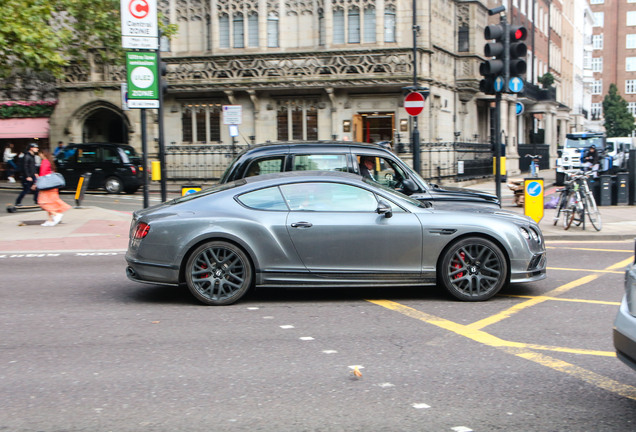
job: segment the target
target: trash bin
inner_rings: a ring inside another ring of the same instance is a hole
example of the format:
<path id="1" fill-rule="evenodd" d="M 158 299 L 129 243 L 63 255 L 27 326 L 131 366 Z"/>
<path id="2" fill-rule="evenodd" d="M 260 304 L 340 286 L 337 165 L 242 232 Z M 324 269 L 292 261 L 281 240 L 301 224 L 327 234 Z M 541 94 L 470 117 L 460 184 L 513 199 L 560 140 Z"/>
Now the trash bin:
<path id="1" fill-rule="evenodd" d="M 618 173 L 616 177 L 616 205 L 629 205 L 629 173 Z"/>
<path id="2" fill-rule="evenodd" d="M 598 202 L 600 206 L 608 206 L 612 205 L 612 176 L 608 175 L 600 175 L 600 190 L 599 194 L 600 196 Z"/>

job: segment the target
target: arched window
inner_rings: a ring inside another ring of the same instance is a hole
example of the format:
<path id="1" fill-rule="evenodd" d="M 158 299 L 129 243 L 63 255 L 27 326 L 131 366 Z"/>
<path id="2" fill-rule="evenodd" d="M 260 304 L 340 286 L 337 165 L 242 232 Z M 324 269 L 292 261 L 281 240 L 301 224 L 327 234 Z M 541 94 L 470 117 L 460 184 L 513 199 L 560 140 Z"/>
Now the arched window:
<path id="1" fill-rule="evenodd" d="M 277 15 L 270 13 L 268 17 L 267 24 L 267 46 L 275 48 L 279 46 L 279 19 Z"/>
<path id="2" fill-rule="evenodd" d="M 226 14 L 222 14 L 224 15 L 219 16 L 219 44 L 220 48 L 230 48 L 230 31 L 229 16 Z"/>
<path id="3" fill-rule="evenodd" d="M 348 43 L 360 43 L 360 13 L 359 9 L 355 8 L 348 9 Z"/>
<path id="4" fill-rule="evenodd" d="M 363 41 L 366 43 L 376 43 L 376 10 L 374 6 L 367 6 L 364 11 L 364 24 Z"/>
<path id="5" fill-rule="evenodd" d="M 233 48 L 245 48 L 244 41 L 244 19 L 243 14 L 238 13 L 233 16 Z"/>
<path id="6" fill-rule="evenodd" d="M 258 21 L 258 16 L 255 12 L 248 15 L 248 47 L 259 47 Z"/>
<path id="7" fill-rule="evenodd" d="M 345 30 L 344 9 L 338 9 L 333 11 L 333 44 L 345 44 Z"/>
<path id="8" fill-rule="evenodd" d="M 384 42 L 396 42 L 396 15 L 395 10 L 390 8 L 385 10 L 384 17 Z"/>

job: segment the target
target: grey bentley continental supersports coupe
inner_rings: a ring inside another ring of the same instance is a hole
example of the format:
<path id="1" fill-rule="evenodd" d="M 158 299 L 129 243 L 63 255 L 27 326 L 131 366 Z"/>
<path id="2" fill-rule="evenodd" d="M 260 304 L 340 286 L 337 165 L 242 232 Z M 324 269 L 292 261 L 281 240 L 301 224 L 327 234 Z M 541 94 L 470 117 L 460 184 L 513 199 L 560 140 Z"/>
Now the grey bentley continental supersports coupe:
<path id="1" fill-rule="evenodd" d="M 439 210 L 355 174 L 324 171 L 301 171 L 251 177 L 223 184 L 134 213 L 127 255 L 127 275 L 131 280 L 148 283 L 176 285 L 184 283 L 198 300 L 208 305 L 228 305 L 242 298 L 251 287 L 349 287 L 442 285 L 456 298 L 466 301 L 488 300 L 509 283 L 536 281 L 545 278 L 546 262 L 543 236 L 537 224 L 529 218 L 495 208 L 476 207 L 472 210 Z"/>

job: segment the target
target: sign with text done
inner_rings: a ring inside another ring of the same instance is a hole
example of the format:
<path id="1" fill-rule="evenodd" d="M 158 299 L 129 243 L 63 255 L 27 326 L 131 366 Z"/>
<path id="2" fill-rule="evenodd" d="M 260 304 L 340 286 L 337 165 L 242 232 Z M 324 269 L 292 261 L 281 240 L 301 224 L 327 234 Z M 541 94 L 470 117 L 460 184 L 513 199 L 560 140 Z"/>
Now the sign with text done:
<path id="1" fill-rule="evenodd" d="M 128 93 L 128 108 L 159 108 L 159 92 L 157 68 L 158 58 L 156 52 L 126 52 L 126 58 Z"/>

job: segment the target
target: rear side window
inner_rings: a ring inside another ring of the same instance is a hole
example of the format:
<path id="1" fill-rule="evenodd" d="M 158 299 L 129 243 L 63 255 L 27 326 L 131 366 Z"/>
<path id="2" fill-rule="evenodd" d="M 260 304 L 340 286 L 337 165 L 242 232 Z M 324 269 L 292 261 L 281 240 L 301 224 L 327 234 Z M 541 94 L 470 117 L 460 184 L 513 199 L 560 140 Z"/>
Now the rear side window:
<path id="1" fill-rule="evenodd" d="M 294 156 L 292 168 L 295 171 L 317 170 L 328 171 L 337 171 L 348 172 L 346 155 L 342 154 L 329 155 L 327 154 L 319 154 L 317 155 L 298 155 Z"/>
<path id="2" fill-rule="evenodd" d="M 261 210 L 278 210 L 287 211 L 288 209 L 278 187 L 271 187 L 246 193 L 237 197 L 238 201 L 250 208 Z"/>
<path id="3" fill-rule="evenodd" d="M 96 148 L 92 146 L 90 147 L 78 148 L 78 154 L 77 159 L 78 163 L 96 163 L 98 160 Z"/>
<path id="4" fill-rule="evenodd" d="M 251 162 L 244 176 L 245 177 L 275 173 L 283 172 L 283 157 L 274 157 L 272 158 L 267 158 L 261 159 Z"/>
<path id="5" fill-rule="evenodd" d="M 104 147 L 100 150 L 102 150 L 102 160 L 107 163 L 119 163 L 120 161 L 119 153 L 118 153 L 116 148 L 108 147 Z"/>

